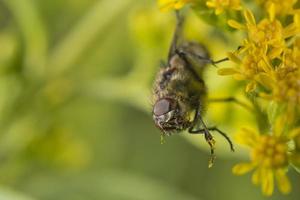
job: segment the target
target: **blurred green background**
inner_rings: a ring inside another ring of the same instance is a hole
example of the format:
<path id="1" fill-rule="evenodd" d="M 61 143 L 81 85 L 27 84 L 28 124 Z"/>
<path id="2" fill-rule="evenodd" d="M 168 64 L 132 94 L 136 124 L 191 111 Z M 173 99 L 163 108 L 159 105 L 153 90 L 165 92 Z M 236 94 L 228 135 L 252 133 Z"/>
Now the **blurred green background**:
<path id="1" fill-rule="evenodd" d="M 239 177 L 232 175 L 231 169 L 234 164 L 247 158 L 244 150 L 238 147 L 236 153 L 232 154 L 222 138 L 217 137 L 217 161 L 212 169 L 207 168 L 209 154 L 207 145 L 201 136 L 194 136 L 184 133 L 168 138 L 164 145 L 160 145 L 160 132 L 155 128 L 151 116 L 151 87 L 154 76 L 159 67 L 159 61 L 166 58 L 168 47 L 174 27 L 175 20 L 172 13 L 160 13 L 155 0 L 0 0 L 0 199 L 82 200 L 176 200 L 239 200 L 268 199 L 263 197 L 259 189 L 251 184 L 250 175 Z M 220 58 L 230 49 L 235 49 L 240 37 L 230 33 L 223 33 L 206 24 L 189 12 L 186 28 L 186 37 L 204 43 L 210 49 L 213 57 Z M 246 111 L 234 105 L 214 105 L 208 107 L 206 119 L 209 124 L 216 124 L 231 135 L 242 126 L 251 124 L 255 119 Z M 217 76 L 215 68 L 210 68 L 205 77 L 212 97 L 235 95 L 240 89 L 230 78 Z M 293 192 L 288 196 L 282 196 L 277 193 L 269 199 L 298 199 L 300 193 L 298 189 L 300 181 L 296 173 L 291 171 L 289 175 L 293 183 Z"/>

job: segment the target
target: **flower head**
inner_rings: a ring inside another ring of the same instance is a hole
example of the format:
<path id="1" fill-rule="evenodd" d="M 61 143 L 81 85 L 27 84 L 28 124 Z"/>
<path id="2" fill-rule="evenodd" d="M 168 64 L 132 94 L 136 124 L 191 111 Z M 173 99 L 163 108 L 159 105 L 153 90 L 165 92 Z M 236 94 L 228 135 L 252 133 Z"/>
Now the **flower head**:
<path id="1" fill-rule="evenodd" d="M 260 92 L 261 96 L 267 99 L 286 105 L 286 111 L 285 115 L 288 119 L 289 122 L 293 122 L 295 114 L 299 109 L 300 101 L 300 61 L 299 63 L 300 54 L 299 47 L 300 49 L 300 40 L 296 39 L 292 48 L 286 48 L 283 53 L 281 57 L 281 62 L 275 66 L 273 70 L 268 73 L 264 73 L 263 76 L 260 76 L 261 79 L 260 82 L 268 91 Z M 267 65 L 271 65 L 271 61 L 270 62 L 266 57 L 265 61 L 269 64 Z"/>
<path id="2" fill-rule="evenodd" d="M 295 115 L 299 111 L 300 99 L 300 68 L 289 68 L 282 65 L 277 68 L 272 74 L 268 74 L 264 75 L 265 81 L 268 83 L 263 85 L 268 85 L 270 92 L 268 93 L 264 92 L 260 93 L 261 97 L 286 105 L 286 111 L 284 114 L 287 119 L 288 119 L 289 123 L 294 121 Z"/>
<path id="3" fill-rule="evenodd" d="M 257 45 L 261 46 L 265 45 L 269 45 L 269 48 L 274 48 L 278 49 L 279 48 L 282 50 L 285 44 L 285 39 L 292 36 L 296 35 L 298 33 L 296 25 L 292 23 L 284 28 L 280 21 L 275 18 L 274 9 L 271 7 L 269 11 L 269 17 L 263 19 L 257 23 L 255 18 L 253 14 L 250 10 L 245 10 L 244 12 L 245 24 L 241 24 L 233 19 L 228 21 L 229 26 L 234 27 L 232 28 L 243 30 L 247 32 L 248 36 L 247 40 L 251 43 L 252 42 Z M 281 52 L 277 53 L 280 54 Z"/>
<path id="4" fill-rule="evenodd" d="M 210 0 L 206 2 L 206 5 L 211 8 L 214 8 L 215 10 L 215 14 L 218 15 L 222 13 L 226 10 L 239 10 L 241 9 L 240 0 Z"/>
<path id="5" fill-rule="evenodd" d="M 283 128 L 283 124 L 282 117 L 276 121 L 271 134 L 260 134 L 252 130 L 248 129 L 244 129 L 241 133 L 237 135 L 236 140 L 237 142 L 250 148 L 250 157 L 251 161 L 248 163 L 242 163 L 235 165 L 233 169 L 233 173 L 237 175 L 241 175 L 255 169 L 255 170 L 252 176 L 252 182 L 256 185 L 260 185 L 262 189 L 263 194 L 269 196 L 273 194 L 274 188 L 274 183 L 276 179 L 278 187 L 281 192 L 285 194 L 289 193 L 291 189 L 291 185 L 287 176 L 286 175 L 288 165 L 290 164 L 291 152 L 288 145 L 288 142 L 300 135 L 300 129 L 295 129 L 286 134 L 284 132 Z"/>
<path id="6" fill-rule="evenodd" d="M 250 43 L 246 40 L 245 39 L 244 46 L 241 50 L 241 51 L 233 53 L 228 53 L 228 59 L 232 61 L 238 66 L 234 68 L 223 68 L 218 70 L 219 75 L 234 75 L 236 79 L 241 80 L 247 80 L 249 81 L 246 87 L 246 92 L 248 92 L 252 91 L 256 88 L 257 84 L 257 77 L 262 73 L 270 70 L 270 67 L 265 64 L 264 59 L 266 56 L 267 50 L 267 46 L 265 45 L 261 47 L 253 43 Z"/>
<path id="7" fill-rule="evenodd" d="M 299 30 L 296 25 L 296 23 L 292 23 L 284 27 L 280 21 L 275 18 L 274 7 L 272 5 L 268 12 L 270 17 L 263 19 L 257 23 L 253 13 L 249 10 L 244 11 L 245 24 L 242 24 L 234 20 L 229 20 L 228 23 L 231 27 L 242 30 L 247 31 L 247 37 L 239 51 L 229 54 L 229 59 L 236 63 L 239 67 L 235 68 L 219 69 L 219 74 L 224 75 L 228 75 L 233 74 L 240 79 L 249 81 L 246 87 L 247 92 L 253 91 L 256 87 L 258 83 L 266 83 L 268 87 L 270 85 L 268 81 L 264 81 L 267 76 L 273 76 L 279 62 L 295 62 L 297 56 L 295 54 L 288 56 L 288 50 L 286 39 L 297 34 Z M 284 54 L 286 58 L 282 58 Z M 278 60 L 274 62 L 276 58 Z"/>

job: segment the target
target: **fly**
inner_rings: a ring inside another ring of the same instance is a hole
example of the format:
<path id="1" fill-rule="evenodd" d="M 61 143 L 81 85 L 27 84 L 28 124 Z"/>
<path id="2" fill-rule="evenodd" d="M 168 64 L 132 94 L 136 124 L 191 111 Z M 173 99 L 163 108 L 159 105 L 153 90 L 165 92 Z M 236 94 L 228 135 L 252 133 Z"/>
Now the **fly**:
<path id="1" fill-rule="evenodd" d="M 203 134 L 206 141 L 210 145 L 211 156 L 209 162 L 209 167 L 211 167 L 215 158 L 214 152 L 215 140 L 209 131 L 215 131 L 222 135 L 228 142 L 232 151 L 234 151 L 233 145 L 229 137 L 223 132 L 216 127 L 207 127 L 202 117 L 203 116 L 207 101 L 207 88 L 203 79 L 202 75 L 208 64 L 216 64 L 228 60 L 227 58 L 217 61 L 212 61 L 206 48 L 202 45 L 196 42 L 186 41 L 178 44 L 179 37 L 182 29 L 183 20 L 176 11 L 177 21 L 175 32 L 170 46 L 167 65 L 161 68 L 156 77 L 153 90 L 154 102 L 152 114 L 155 124 L 162 132 L 162 137 L 186 130 L 191 134 Z"/>

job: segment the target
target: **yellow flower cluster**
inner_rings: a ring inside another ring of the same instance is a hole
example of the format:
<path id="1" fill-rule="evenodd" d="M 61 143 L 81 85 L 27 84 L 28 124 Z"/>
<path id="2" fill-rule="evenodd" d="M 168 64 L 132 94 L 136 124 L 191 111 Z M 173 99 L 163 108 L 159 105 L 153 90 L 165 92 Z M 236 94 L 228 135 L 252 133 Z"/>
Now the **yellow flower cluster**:
<path id="1" fill-rule="evenodd" d="M 263 194 L 269 196 L 273 194 L 275 181 L 280 192 L 287 195 L 291 190 L 291 185 L 286 174 L 289 166 L 293 166 L 300 170 L 300 119 L 299 121 L 300 110 L 300 9 L 295 8 L 298 0 L 257 0 L 251 3 L 257 3 L 264 11 L 258 20 L 250 10 L 242 7 L 240 0 L 208 0 L 204 1 L 207 7 L 214 9 L 216 15 L 226 12 L 224 16 L 227 22 L 227 17 L 235 17 L 235 19 L 228 20 L 228 25 L 233 28 L 246 33 L 246 36 L 238 50 L 228 53 L 228 59 L 234 63 L 233 67 L 218 69 L 219 75 L 232 75 L 238 80 L 246 83 L 245 92 L 253 94 L 251 96 L 265 101 L 255 101 L 257 109 L 267 117 L 265 127 L 269 132 L 261 131 L 254 131 L 250 129 L 243 129 L 241 133 L 237 134 L 236 142 L 246 146 L 250 149 L 250 162 L 238 164 L 232 169 L 234 174 L 241 175 L 253 170 L 252 181 L 255 184 L 261 186 Z M 161 0 L 161 9 L 165 10 L 173 9 L 177 10 L 181 8 L 186 4 L 192 2 L 196 7 L 199 2 L 199 8 L 203 8 L 199 1 L 195 0 Z M 241 15 L 236 12 L 228 12 L 233 10 L 237 11 L 241 10 Z M 240 20 L 238 16 L 244 16 Z M 260 7 L 253 6 L 255 9 Z"/>
<path id="2" fill-rule="evenodd" d="M 251 149 L 251 162 L 247 163 L 242 163 L 235 165 L 233 169 L 233 173 L 237 175 L 241 175 L 246 173 L 256 168 L 252 176 L 252 182 L 257 185 L 261 185 L 262 190 L 263 194 L 268 196 L 272 195 L 274 188 L 274 180 L 276 180 L 279 190 L 284 194 L 288 194 L 291 190 L 291 185 L 288 178 L 286 174 L 289 164 L 295 161 L 299 161 L 300 154 L 297 150 L 293 150 L 289 149 L 288 142 L 295 140 L 295 143 L 299 143 L 300 133 L 300 128 L 296 128 L 286 133 L 283 128 L 282 124 L 283 122 L 281 117 L 275 124 L 270 134 L 260 134 L 250 129 L 243 129 L 241 133 L 237 134 L 236 141 L 241 144 L 246 146 Z"/>
<path id="3" fill-rule="evenodd" d="M 234 52 L 228 53 L 228 58 L 236 64 L 235 67 L 219 69 L 218 73 L 222 75 L 232 75 L 239 80 L 247 80 L 246 92 L 254 92 L 257 96 L 265 99 L 269 102 L 275 102 L 283 108 L 280 113 L 275 118 L 276 124 L 270 123 L 271 130 L 269 134 L 257 133 L 248 129 L 244 129 L 242 133 L 237 135 L 237 142 L 245 145 L 251 148 L 251 162 L 236 165 L 233 169 L 233 173 L 240 175 L 256 168 L 252 178 L 252 182 L 257 185 L 261 185 L 263 193 L 268 196 L 272 194 L 274 189 L 274 181 L 276 180 L 279 189 L 282 193 L 286 194 L 290 192 L 291 186 L 286 174 L 289 165 L 300 166 L 300 155 L 299 151 L 300 129 L 297 124 L 300 107 L 300 39 L 297 35 L 300 33 L 299 22 L 299 12 L 293 9 L 294 1 L 287 1 L 282 4 L 276 3 L 275 0 L 263 1 L 267 15 L 258 22 L 251 11 L 246 9 L 243 11 L 244 19 L 244 23 L 234 20 L 229 20 L 228 25 L 236 29 L 246 32 L 247 36 L 238 50 Z M 289 16 L 294 15 L 294 20 L 286 25 L 286 20 L 279 20 L 278 15 L 283 17 L 284 13 Z M 295 148 L 291 150 L 287 144 L 291 142 L 295 144 Z M 278 11 L 282 8 L 282 12 Z"/>
<path id="4" fill-rule="evenodd" d="M 259 86 L 264 88 L 263 92 L 258 91 L 260 96 L 279 103 L 284 103 L 287 107 L 287 116 L 292 120 L 300 104 L 300 67 L 299 63 L 300 53 L 300 39 L 296 37 L 300 32 L 300 30 L 297 22 L 293 22 L 285 26 L 276 18 L 275 5 L 273 4 L 269 6 L 268 17 L 263 19 L 257 23 L 251 11 L 247 10 L 244 11 L 245 24 L 242 24 L 234 20 L 229 20 L 228 23 L 231 27 L 248 32 L 247 33 L 247 37 L 239 50 L 228 55 L 229 59 L 237 64 L 237 67 L 220 69 L 218 72 L 222 75 L 233 75 L 240 80 L 247 80 L 246 92 L 252 92 Z"/>
<path id="5" fill-rule="evenodd" d="M 215 10 L 215 14 L 218 15 L 222 13 L 226 10 L 240 10 L 242 8 L 240 2 L 240 0 L 208 0 L 210 1 L 206 1 L 206 5 L 210 8 L 216 9 Z"/>

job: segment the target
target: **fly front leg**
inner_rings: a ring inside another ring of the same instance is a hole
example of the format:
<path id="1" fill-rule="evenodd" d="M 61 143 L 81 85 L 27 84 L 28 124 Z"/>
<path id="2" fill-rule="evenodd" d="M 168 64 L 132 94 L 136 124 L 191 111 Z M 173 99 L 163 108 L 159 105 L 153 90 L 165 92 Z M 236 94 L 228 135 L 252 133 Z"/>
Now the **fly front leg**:
<path id="1" fill-rule="evenodd" d="M 193 132 L 188 132 L 192 134 L 205 133 L 207 131 L 215 131 L 217 132 L 225 138 L 229 145 L 232 152 L 233 151 L 234 153 L 235 149 L 234 151 L 234 146 L 232 142 L 228 136 L 226 136 L 228 135 L 216 127 L 206 127 L 206 128 L 195 130 L 191 131 Z"/>
<path id="2" fill-rule="evenodd" d="M 215 155 L 214 151 L 215 149 L 215 141 L 213 137 L 210 133 L 209 130 L 204 123 L 201 116 L 198 107 L 195 114 L 195 117 L 192 123 L 192 125 L 188 130 L 189 133 L 192 134 L 204 134 L 205 139 L 208 144 L 209 144 L 210 148 L 210 153 L 211 155 L 209 160 L 209 164 L 208 166 L 209 168 L 212 167 L 213 164 L 216 156 Z M 200 122 L 202 127 L 204 127 L 201 129 L 193 129 L 197 126 L 198 122 Z"/>
<path id="3" fill-rule="evenodd" d="M 229 61 L 229 58 L 228 57 L 218 60 L 215 61 L 211 59 L 208 57 L 198 54 L 191 52 L 186 51 L 182 49 L 178 49 L 180 50 L 177 50 L 178 54 L 184 55 L 184 56 L 192 58 L 197 61 L 205 64 L 211 64 L 216 67 L 217 67 L 216 65 L 223 62 L 228 61 Z"/>
<path id="4" fill-rule="evenodd" d="M 205 139 L 208 144 L 210 147 L 210 157 L 208 166 L 209 168 L 213 166 L 214 161 L 216 157 L 215 154 L 215 141 L 213 137 L 210 133 L 209 130 L 204 128 L 204 129 L 193 130 L 193 128 L 191 128 L 187 131 L 191 134 L 204 134 Z"/>
<path id="5" fill-rule="evenodd" d="M 198 61 L 199 63 L 204 64 L 210 64 L 214 66 L 215 67 L 217 67 L 217 64 L 224 62 L 229 61 L 229 58 L 227 57 L 217 60 L 212 60 L 209 55 L 206 55 L 202 53 L 199 53 L 187 51 L 183 49 L 176 49 L 177 53 L 178 54 L 187 57 L 192 58 Z M 242 50 L 243 46 L 239 46 L 236 51 L 237 53 L 241 48 Z"/>
<path id="6" fill-rule="evenodd" d="M 173 55 L 175 55 L 177 49 L 178 41 L 182 33 L 182 29 L 184 21 L 184 18 L 180 15 L 179 11 L 177 11 L 175 12 L 176 16 L 176 21 L 177 19 L 175 31 L 173 37 L 169 50 L 168 57 L 168 61 L 170 61 Z"/>
<path id="7" fill-rule="evenodd" d="M 209 144 L 211 152 L 211 157 L 209 161 L 209 168 L 212 167 L 213 164 L 216 156 L 215 156 L 214 152 L 215 146 L 215 141 L 213 137 L 210 133 L 209 131 L 215 131 L 217 132 L 225 138 L 229 144 L 232 151 L 234 151 L 234 147 L 232 142 L 228 136 L 226 134 L 216 127 L 207 127 L 204 122 L 197 108 L 194 120 L 191 127 L 189 128 L 188 132 L 191 134 L 204 134 L 205 139 L 208 144 Z M 195 129 L 195 125 L 196 126 L 199 121 L 202 128 L 200 129 Z"/>

